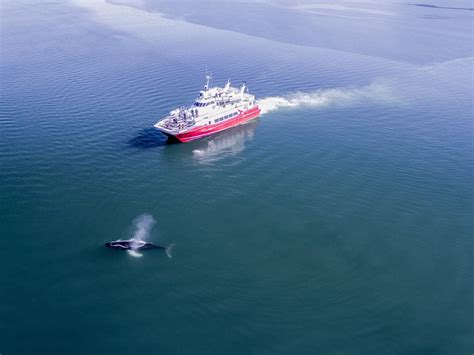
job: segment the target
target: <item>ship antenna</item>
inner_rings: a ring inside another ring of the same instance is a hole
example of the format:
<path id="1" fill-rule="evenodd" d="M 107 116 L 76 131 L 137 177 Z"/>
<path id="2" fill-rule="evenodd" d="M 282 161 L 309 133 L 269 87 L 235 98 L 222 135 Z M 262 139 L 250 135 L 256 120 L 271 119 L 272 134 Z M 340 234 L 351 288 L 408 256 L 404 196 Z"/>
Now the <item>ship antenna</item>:
<path id="1" fill-rule="evenodd" d="M 240 89 L 240 94 L 243 94 L 245 92 L 246 88 L 246 82 L 244 81 Z"/>
<path id="2" fill-rule="evenodd" d="M 206 75 L 206 82 L 205 89 L 208 90 L 209 88 L 210 81 L 211 77 L 208 75 Z"/>
<path id="3" fill-rule="evenodd" d="M 207 63 L 206 65 L 205 71 L 206 77 L 205 75 L 206 81 L 206 85 L 204 87 L 206 92 L 209 88 L 210 80 L 211 77 L 208 74 Z"/>

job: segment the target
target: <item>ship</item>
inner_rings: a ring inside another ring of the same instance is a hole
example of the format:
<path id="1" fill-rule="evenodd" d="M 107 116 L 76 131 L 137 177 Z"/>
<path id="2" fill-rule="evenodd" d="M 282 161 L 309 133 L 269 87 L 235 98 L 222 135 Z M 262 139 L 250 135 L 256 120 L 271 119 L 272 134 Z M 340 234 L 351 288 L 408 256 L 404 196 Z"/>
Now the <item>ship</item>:
<path id="1" fill-rule="evenodd" d="M 175 138 L 181 142 L 188 142 L 220 132 L 257 118 L 260 114 L 260 109 L 254 97 L 256 96 L 249 94 L 245 81 L 240 88 L 232 87 L 229 79 L 224 87 L 210 87 L 210 81 L 211 77 L 207 74 L 206 79 L 206 83 L 191 106 L 187 107 L 185 106 L 177 108 L 169 112 L 169 115 L 159 120 L 154 127 L 169 137 Z"/>

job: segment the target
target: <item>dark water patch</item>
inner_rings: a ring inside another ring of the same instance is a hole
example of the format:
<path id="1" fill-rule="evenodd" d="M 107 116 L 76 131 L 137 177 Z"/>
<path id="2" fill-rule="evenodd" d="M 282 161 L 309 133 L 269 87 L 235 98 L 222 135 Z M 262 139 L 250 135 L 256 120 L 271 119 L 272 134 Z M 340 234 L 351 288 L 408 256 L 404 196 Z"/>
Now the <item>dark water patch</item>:
<path id="1" fill-rule="evenodd" d="M 423 7 L 440 9 L 457 10 L 473 11 L 474 9 L 474 8 L 458 7 L 441 6 L 429 4 L 423 4 L 419 3 L 411 4 L 412 3 L 406 5 L 412 6 Z"/>
<path id="2" fill-rule="evenodd" d="M 171 137 L 167 137 L 154 128 L 147 128 L 138 132 L 136 136 L 128 141 L 128 144 L 134 147 L 139 148 L 153 148 L 179 143 L 178 140 Z"/>

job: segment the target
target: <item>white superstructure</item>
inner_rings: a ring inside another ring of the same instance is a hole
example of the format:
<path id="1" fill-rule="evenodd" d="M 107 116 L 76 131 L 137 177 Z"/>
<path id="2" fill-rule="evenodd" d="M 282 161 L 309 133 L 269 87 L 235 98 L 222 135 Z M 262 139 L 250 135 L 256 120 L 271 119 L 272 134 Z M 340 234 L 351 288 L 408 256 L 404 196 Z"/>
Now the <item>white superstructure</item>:
<path id="1" fill-rule="evenodd" d="M 206 76 L 206 84 L 192 104 L 188 107 L 180 107 L 170 111 L 169 115 L 158 121 L 154 126 L 161 131 L 169 135 L 176 136 L 179 140 L 179 135 L 187 132 L 196 131 L 200 128 L 207 126 L 216 126 L 226 122 L 230 122 L 244 113 L 252 109 L 257 108 L 254 95 L 249 94 L 245 83 L 239 88 L 231 87 L 229 79 L 224 87 L 210 87 L 210 76 Z"/>

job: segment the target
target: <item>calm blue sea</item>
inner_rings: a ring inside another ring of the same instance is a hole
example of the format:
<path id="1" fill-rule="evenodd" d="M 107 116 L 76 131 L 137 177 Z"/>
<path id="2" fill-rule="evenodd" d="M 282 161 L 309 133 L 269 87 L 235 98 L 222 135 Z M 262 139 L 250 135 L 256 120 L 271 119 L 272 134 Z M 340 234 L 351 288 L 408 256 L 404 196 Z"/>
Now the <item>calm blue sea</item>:
<path id="1" fill-rule="evenodd" d="M 474 93 L 473 2 L 466 0 L 433 0 L 423 3 L 336 0 L 200 1 L 121 0 L 61 1 L 6 0 L 0 6 L 0 354 L 473 354 L 473 338 Z M 212 72 L 214 84 L 223 85 L 229 77 L 237 87 L 244 81 L 259 99 L 263 114 L 257 120 L 200 141 L 171 145 L 152 125 L 172 109 L 191 102 L 204 83 L 205 71 Z M 138 233 L 163 246 L 175 244 L 172 259 L 157 249 L 136 256 L 102 247 L 104 242 Z"/>

